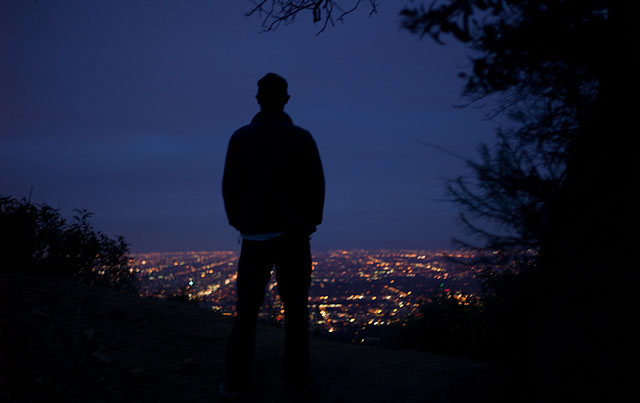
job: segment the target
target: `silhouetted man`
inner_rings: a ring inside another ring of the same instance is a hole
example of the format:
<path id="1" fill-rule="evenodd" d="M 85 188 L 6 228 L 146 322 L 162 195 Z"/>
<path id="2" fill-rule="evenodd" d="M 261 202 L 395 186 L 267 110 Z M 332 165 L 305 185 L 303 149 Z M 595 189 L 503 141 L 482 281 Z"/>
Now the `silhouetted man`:
<path id="1" fill-rule="evenodd" d="M 283 110 L 288 101 L 287 82 L 281 77 L 270 72 L 259 80 L 257 98 L 261 110 L 249 124 L 237 130 L 229 141 L 223 180 L 223 195 L 229 223 L 241 233 L 243 239 L 240 258 L 238 263 L 236 316 L 234 327 L 228 341 L 225 381 L 220 385 L 221 395 L 231 397 L 244 393 L 250 383 L 257 320 L 272 269 L 275 265 L 278 291 L 285 309 L 285 352 L 281 375 L 287 382 L 298 383 L 305 381 L 308 375 L 309 357 L 308 332 L 308 296 L 312 267 L 309 242 L 310 236 L 321 222 L 324 200 L 324 176 L 316 144 L 309 132 L 293 124 L 291 119 Z"/>

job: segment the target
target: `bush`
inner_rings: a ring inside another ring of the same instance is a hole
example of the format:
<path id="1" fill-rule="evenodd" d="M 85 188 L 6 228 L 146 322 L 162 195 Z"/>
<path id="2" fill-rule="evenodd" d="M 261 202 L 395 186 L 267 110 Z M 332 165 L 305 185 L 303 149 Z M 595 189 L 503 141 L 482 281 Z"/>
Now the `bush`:
<path id="1" fill-rule="evenodd" d="M 442 291 L 424 299 L 420 307 L 420 315 L 394 331 L 388 343 L 399 348 L 412 348 L 441 353 L 464 356 L 496 362 L 512 364 L 521 360 L 529 353 L 532 333 L 531 328 L 539 312 L 539 298 L 537 294 L 543 291 L 539 274 L 535 268 L 530 266 L 531 262 L 525 262 L 521 265 L 499 270 L 487 269 L 482 279 L 483 290 L 478 299 L 461 301 L 452 294 Z"/>
<path id="2" fill-rule="evenodd" d="M 74 210 L 77 214 L 71 224 L 67 223 L 57 210 L 45 204 L 35 205 L 24 198 L 20 200 L 12 197 L 0 196 L 0 252 L 3 262 L 0 270 L 4 271 L 45 273 L 58 276 L 77 277 L 91 284 L 111 286 L 130 293 L 137 292 L 137 279 L 128 265 L 128 245 L 123 237 L 112 239 L 93 229 L 88 220 L 93 215 L 85 210 Z"/>
<path id="3" fill-rule="evenodd" d="M 448 354 L 478 357 L 481 350 L 479 346 L 479 340 L 483 327 L 481 312 L 481 305 L 477 302 L 469 302 L 463 303 L 455 298 L 450 294 L 444 292 L 440 292 L 424 300 L 420 307 L 420 315 L 403 326 L 393 331 L 391 344 L 397 347 L 417 349 Z"/>

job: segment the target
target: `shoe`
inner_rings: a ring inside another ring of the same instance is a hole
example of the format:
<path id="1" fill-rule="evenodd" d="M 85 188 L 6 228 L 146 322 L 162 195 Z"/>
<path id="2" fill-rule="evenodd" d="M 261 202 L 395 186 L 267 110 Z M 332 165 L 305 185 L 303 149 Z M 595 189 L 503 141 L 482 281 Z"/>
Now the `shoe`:
<path id="1" fill-rule="evenodd" d="M 248 390 L 242 390 L 238 389 L 238 390 L 231 389 L 226 385 L 224 381 L 220 382 L 218 390 L 219 396 L 225 399 L 244 399 L 250 396 Z"/>

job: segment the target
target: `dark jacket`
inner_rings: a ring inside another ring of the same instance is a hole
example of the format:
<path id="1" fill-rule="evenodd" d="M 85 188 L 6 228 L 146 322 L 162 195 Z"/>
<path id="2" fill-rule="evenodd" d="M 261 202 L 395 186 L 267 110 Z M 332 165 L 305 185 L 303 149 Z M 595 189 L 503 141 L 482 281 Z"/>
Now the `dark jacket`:
<path id="1" fill-rule="evenodd" d="M 283 112 L 259 112 L 249 124 L 239 129 L 231 137 L 227 152 L 222 186 L 225 207 L 229 223 L 243 234 L 250 234 L 280 232 L 301 232 L 312 233 L 322 220 L 325 186 L 322 167 L 316 144 L 309 132 L 293 124 L 289 116 Z"/>

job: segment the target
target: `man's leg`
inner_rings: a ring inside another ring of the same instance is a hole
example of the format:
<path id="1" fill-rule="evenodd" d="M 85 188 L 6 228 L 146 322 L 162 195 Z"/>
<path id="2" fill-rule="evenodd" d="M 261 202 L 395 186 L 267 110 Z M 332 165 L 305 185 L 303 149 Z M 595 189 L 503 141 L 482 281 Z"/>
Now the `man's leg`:
<path id="1" fill-rule="evenodd" d="M 285 314 L 285 352 L 283 366 L 283 375 L 293 381 L 304 380 L 308 375 L 309 366 L 308 301 L 312 264 L 308 234 L 286 234 L 280 239 L 276 263 L 276 275 L 278 291 L 284 306 Z"/>
<path id="2" fill-rule="evenodd" d="M 236 316 L 234 326 L 228 341 L 225 385 L 230 389 L 241 389 L 249 384 L 255 344 L 256 325 L 259 311 L 264 299 L 265 288 L 268 283 L 273 263 L 264 242 L 243 240 L 241 252 L 238 264 Z"/>

